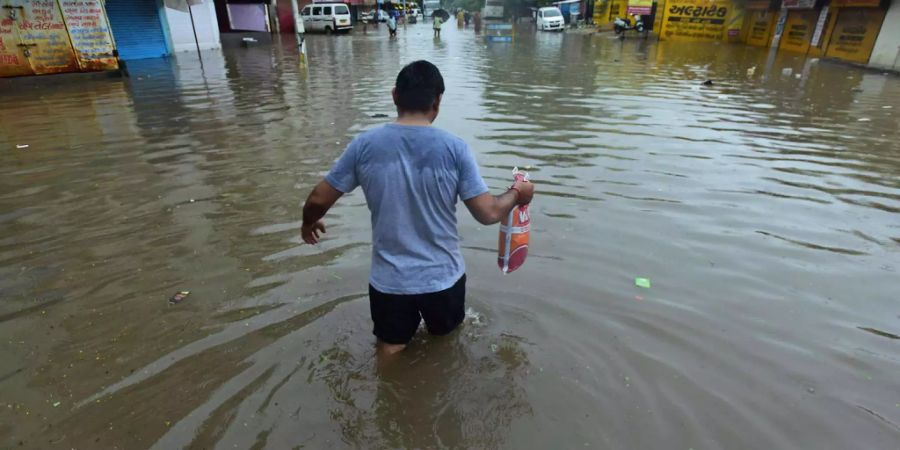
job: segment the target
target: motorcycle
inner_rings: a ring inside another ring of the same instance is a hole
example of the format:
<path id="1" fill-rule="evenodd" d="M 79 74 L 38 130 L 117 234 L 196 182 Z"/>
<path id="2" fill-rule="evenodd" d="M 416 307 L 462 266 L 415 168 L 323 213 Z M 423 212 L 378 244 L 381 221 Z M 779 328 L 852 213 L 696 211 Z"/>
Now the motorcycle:
<path id="1" fill-rule="evenodd" d="M 629 20 L 617 17 L 614 22 L 614 32 L 619 38 L 624 39 L 626 31 L 630 30 L 634 30 L 638 33 L 645 33 L 644 25 L 639 15 L 634 15 L 634 20 L 635 22 L 633 26 Z"/>

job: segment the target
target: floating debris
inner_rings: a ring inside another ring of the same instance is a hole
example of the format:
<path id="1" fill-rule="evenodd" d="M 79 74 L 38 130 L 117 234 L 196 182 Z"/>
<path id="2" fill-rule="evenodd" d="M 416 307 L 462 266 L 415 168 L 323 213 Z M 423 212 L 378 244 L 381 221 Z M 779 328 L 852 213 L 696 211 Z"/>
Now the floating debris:
<path id="1" fill-rule="evenodd" d="M 27 144 L 17 144 L 16 147 L 18 149 L 24 149 L 29 148 L 29 145 Z"/>
<path id="2" fill-rule="evenodd" d="M 885 337 L 891 339 L 900 340 L 900 336 L 895 334 L 868 327 L 858 327 L 858 329 L 880 336 Z"/>
<path id="3" fill-rule="evenodd" d="M 712 80 L 708 79 L 701 84 L 704 86 L 712 86 L 714 84 Z"/>
<path id="4" fill-rule="evenodd" d="M 869 122 L 872 120 L 868 118 L 861 118 L 857 120 L 859 121 L 857 122 Z"/>
<path id="5" fill-rule="evenodd" d="M 651 283 L 650 279 L 641 277 L 636 277 L 635 280 L 635 285 L 639 287 L 646 288 L 648 289 L 651 288 Z"/>
<path id="6" fill-rule="evenodd" d="M 379 113 L 375 114 L 373 114 L 369 117 L 374 118 L 387 118 L 388 116 L 387 114 Z"/>
<path id="7" fill-rule="evenodd" d="M 169 303 L 172 305 L 178 304 L 185 300 L 190 294 L 190 291 L 180 291 L 175 294 L 169 299 Z"/>
<path id="8" fill-rule="evenodd" d="M 60 406 L 61 402 L 58 401 L 52 404 L 53 407 L 57 407 Z"/>

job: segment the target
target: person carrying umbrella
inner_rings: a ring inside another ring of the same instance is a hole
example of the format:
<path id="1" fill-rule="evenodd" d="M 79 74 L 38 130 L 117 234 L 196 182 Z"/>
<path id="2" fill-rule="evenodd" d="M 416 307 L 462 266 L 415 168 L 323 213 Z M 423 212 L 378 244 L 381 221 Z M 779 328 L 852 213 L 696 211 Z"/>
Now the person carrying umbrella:
<path id="1" fill-rule="evenodd" d="M 434 38 L 440 38 L 441 27 L 443 23 L 442 16 L 436 12 L 433 15 L 433 22 Z"/>

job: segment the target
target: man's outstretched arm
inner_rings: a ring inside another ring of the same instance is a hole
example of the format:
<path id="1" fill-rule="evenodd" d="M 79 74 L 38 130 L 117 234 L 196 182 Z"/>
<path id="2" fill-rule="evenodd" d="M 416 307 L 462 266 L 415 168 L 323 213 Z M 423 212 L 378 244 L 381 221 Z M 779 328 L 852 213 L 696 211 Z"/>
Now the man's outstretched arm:
<path id="1" fill-rule="evenodd" d="M 534 185 L 529 182 L 516 182 L 510 190 L 500 195 L 493 195 L 489 193 L 482 194 L 465 201 L 465 205 L 476 220 L 483 225 L 491 225 L 499 222 L 502 218 L 508 214 L 511 209 L 517 205 L 530 203 L 534 190 Z"/>
<path id="2" fill-rule="evenodd" d="M 343 194 L 322 179 L 309 195 L 303 207 L 303 221 L 301 229 L 301 234 L 304 242 L 308 244 L 317 244 L 320 237 L 319 233 L 325 234 L 325 228 L 324 224 L 321 220 L 327 212 Z"/>

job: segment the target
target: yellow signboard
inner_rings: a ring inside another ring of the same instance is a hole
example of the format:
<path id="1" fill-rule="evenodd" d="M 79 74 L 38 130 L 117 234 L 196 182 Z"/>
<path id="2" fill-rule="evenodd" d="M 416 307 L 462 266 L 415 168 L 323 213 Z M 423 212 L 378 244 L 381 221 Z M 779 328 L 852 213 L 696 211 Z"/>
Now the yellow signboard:
<path id="1" fill-rule="evenodd" d="M 771 11 L 757 10 L 755 11 L 750 11 L 748 17 L 748 31 L 746 44 L 759 47 L 766 47 L 769 45 L 777 14 Z"/>
<path id="2" fill-rule="evenodd" d="M 15 25 L 18 37 L 17 46 L 24 49 L 22 53 L 36 74 L 45 74 L 76 71 L 78 66 L 75 54 L 71 46 L 69 36 L 58 3 L 54 0 L 9 0 L 4 7 L 3 12 L 18 11 L 9 17 Z"/>
<path id="3" fill-rule="evenodd" d="M 844 9 L 840 11 L 825 56 L 861 63 L 867 63 L 870 57 L 877 37 L 885 17 L 885 11 L 880 9 Z"/>
<path id="4" fill-rule="evenodd" d="M 779 49 L 784 50 L 806 54 L 808 52 L 819 14 L 819 11 L 811 10 L 793 10 L 788 14 L 780 44 Z"/>
<path id="5" fill-rule="evenodd" d="M 102 0 L 0 0 L 0 71 L 0 77 L 111 69 L 117 68 L 117 60 L 114 55 L 114 45 L 110 33 Z"/>
<path id="6" fill-rule="evenodd" d="M 666 6 L 660 38 L 666 40 L 695 41 L 702 41 L 721 40 L 727 38 L 731 22 L 731 18 L 734 14 L 734 4 L 727 0 L 716 1 L 706 0 L 670 0 Z"/>
<path id="7" fill-rule="evenodd" d="M 628 3 L 628 0 L 610 0 L 609 7 L 609 22 L 614 21 L 618 16 L 623 18 L 627 15 L 626 11 Z"/>
<path id="8" fill-rule="evenodd" d="M 597 0 L 594 2 L 593 17 L 594 23 L 598 25 L 608 22 L 608 13 L 607 8 L 609 5 L 609 0 Z"/>
<path id="9" fill-rule="evenodd" d="M 104 7 L 100 0 L 58 0 L 61 7 L 72 44 L 78 57 L 79 67 L 83 70 L 106 70 L 118 68 L 117 60 L 114 56 L 115 47 L 110 32 Z"/>

